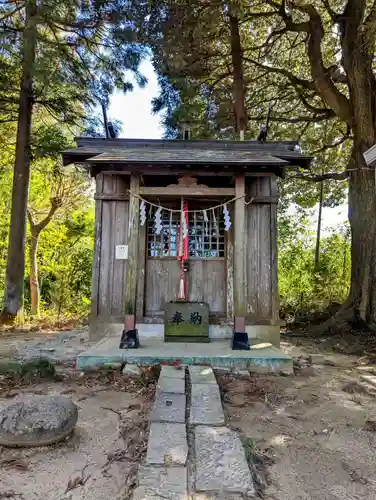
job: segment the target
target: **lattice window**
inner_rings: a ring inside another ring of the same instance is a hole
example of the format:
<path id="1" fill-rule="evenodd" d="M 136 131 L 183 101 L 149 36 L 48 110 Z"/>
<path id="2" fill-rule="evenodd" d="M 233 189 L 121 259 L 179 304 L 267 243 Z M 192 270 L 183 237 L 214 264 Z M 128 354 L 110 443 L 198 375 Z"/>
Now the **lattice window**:
<path id="1" fill-rule="evenodd" d="M 225 255 L 225 249 L 224 222 L 222 210 L 218 209 L 213 212 L 212 210 L 207 211 L 208 220 L 205 224 L 203 212 L 189 213 L 189 256 L 199 258 L 223 258 Z M 161 232 L 158 236 L 155 231 L 154 222 L 154 216 L 155 210 L 151 210 L 148 219 L 148 231 L 147 235 L 148 251 L 148 257 L 177 257 L 180 216 L 179 212 L 170 212 L 162 211 L 162 221 L 163 227 Z"/>

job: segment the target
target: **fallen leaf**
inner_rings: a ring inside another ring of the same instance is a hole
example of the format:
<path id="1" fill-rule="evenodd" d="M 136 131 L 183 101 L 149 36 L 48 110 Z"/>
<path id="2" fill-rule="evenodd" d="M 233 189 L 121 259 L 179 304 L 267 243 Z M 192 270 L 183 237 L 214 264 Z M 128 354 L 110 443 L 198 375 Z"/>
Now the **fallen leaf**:
<path id="1" fill-rule="evenodd" d="M 365 423 L 364 430 L 370 432 L 376 432 L 376 421 L 371 420 L 367 420 Z"/>
<path id="2" fill-rule="evenodd" d="M 12 459 L 5 459 L 0 461 L 0 466 L 7 468 L 13 467 L 24 471 L 28 469 L 28 465 L 26 461 L 20 459 L 14 458 Z"/>

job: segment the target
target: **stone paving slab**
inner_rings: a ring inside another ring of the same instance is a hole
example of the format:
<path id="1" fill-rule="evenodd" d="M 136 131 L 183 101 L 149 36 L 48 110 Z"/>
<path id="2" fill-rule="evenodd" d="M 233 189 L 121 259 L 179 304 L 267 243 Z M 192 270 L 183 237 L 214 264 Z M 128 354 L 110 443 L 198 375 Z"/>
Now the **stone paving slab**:
<path id="1" fill-rule="evenodd" d="M 251 474 L 246 459 L 244 450 L 241 442 L 236 432 L 224 427 L 218 427 L 196 426 L 195 431 L 196 478 L 195 484 L 197 493 L 206 491 L 211 493 L 220 492 L 238 493 L 250 495 L 254 493 L 254 488 Z"/>
<path id="2" fill-rule="evenodd" d="M 152 423 L 150 429 L 146 461 L 150 465 L 185 465 L 187 459 L 188 449 L 186 432 L 186 428 L 185 424 L 167 423 Z"/>
<path id="3" fill-rule="evenodd" d="M 141 466 L 138 475 L 139 486 L 134 492 L 133 500 L 157 500 L 161 499 L 174 500 L 188 500 L 187 487 L 187 469 L 184 467 L 171 467 L 161 468 L 155 467 L 151 468 Z"/>
<path id="4" fill-rule="evenodd" d="M 221 493 L 201 493 L 193 495 L 192 500 L 244 500 L 245 497 L 241 494 Z M 250 498 L 250 496 L 254 496 L 253 494 L 251 495 L 247 495 L 247 498 Z"/>
<path id="5" fill-rule="evenodd" d="M 183 368 L 177 368 L 173 366 L 165 366 L 165 365 L 161 367 L 160 377 L 164 377 L 176 379 L 184 379 L 185 377 L 185 369 Z"/>
<path id="6" fill-rule="evenodd" d="M 177 394 L 185 394 L 185 379 L 173 378 L 166 377 L 161 375 L 159 378 L 157 388 L 157 392 Z"/>
<path id="7" fill-rule="evenodd" d="M 189 420 L 190 424 L 195 425 L 203 425 L 220 426 L 225 424 L 225 419 L 218 385 L 208 384 L 196 384 L 191 386 L 191 404 Z"/>
<path id="8" fill-rule="evenodd" d="M 151 417 L 151 421 L 154 422 L 181 423 L 185 423 L 185 418 L 186 396 L 179 394 L 175 394 L 157 393 Z"/>
<path id="9" fill-rule="evenodd" d="M 189 375 L 191 384 L 217 384 L 216 378 L 211 366 L 190 365 L 189 368 Z"/>

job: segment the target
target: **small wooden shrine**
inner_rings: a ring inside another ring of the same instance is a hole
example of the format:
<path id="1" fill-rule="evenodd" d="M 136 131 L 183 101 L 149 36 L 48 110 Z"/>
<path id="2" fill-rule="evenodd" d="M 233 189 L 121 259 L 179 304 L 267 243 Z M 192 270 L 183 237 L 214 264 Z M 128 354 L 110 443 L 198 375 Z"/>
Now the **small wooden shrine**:
<path id="1" fill-rule="evenodd" d="M 210 339 L 231 337 L 233 331 L 247 331 L 250 336 L 279 346 L 279 304 L 277 270 L 277 205 L 278 201 L 277 178 L 283 176 L 286 169 L 298 166 L 307 167 L 311 158 L 298 151 L 295 142 L 180 141 L 77 138 L 77 148 L 63 152 L 64 164 L 83 164 L 89 167 L 96 182 L 95 245 L 92 290 L 91 335 L 97 338 L 111 332 L 120 334 L 124 324 L 130 329 L 136 322 L 140 336 L 162 337 L 174 337 L 184 330 L 184 336 L 202 337 L 203 325 L 208 330 Z M 196 303 L 200 308 L 189 307 L 188 303 Z M 184 303 L 184 309 L 176 307 Z"/>

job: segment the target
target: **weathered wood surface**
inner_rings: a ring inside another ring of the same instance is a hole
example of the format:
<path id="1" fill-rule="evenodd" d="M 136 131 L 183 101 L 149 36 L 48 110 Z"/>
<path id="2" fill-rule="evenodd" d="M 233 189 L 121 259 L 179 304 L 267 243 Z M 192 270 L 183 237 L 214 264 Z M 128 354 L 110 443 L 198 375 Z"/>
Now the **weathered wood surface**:
<path id="1" fill-rule="evenodd" d="M 146 282 L 146 290 L 145 305 L 146 313 L 148 314 L 164 310 L 164 303 L 177 299 L 179 285 L 180 273 L 179 265 L 177 259 L 151 259 L 147 259 Z"/>
<path id="2" fill-rule="evenodd" d="M 225 259 L 209 259 L 195 260 L 193 259 L 189 261 L 189 271 L 187 274 L 187 284 L 188 300 L 194 302 L 204 302 L 209 304 L 210 312 L 221 313 L 226 313 L 226 298 L 227 294 L 226 285 L 226 263 Z M 180 275 L 180 269 L 177 259 L 157 259 L 147 258 L 146 283 L 146 293 L 145 304 L 146 314 L 150 314 L 162 311 L 165 303 L 177 299 Z"/>
<path id="3" fill-rule="evenodd" d="M 145 312 L 145 285 L 146 265 L 147 243 L 147 222 L 145 225 L 139 227 L 139 238 L 138 251 L 137 274 L 137 288 L 136 311 L 136 317 L 140 322 L 144 316 Z"/>
<path id="4" fill-rule="evenodd" d="M 221 188 L 201 187 L 197 186 L 193 187 L 182 187 L 177 185 L 170 187 L 140 187 L 140 195 L 147 196 L 170 196 L 174 197 L 197 196 L 215 197 L 222 196 L 230 196 L 230 197 L 235 195 L 235 188 Z"/>
<path id="5" fill-rule="evenodd" d="M 271 301 L 271 319 L 278 321 L 279 319 L 279 313 L 280 305 L 278 283 L 278 240 L 277 217 L 277 205 L 271 205 L 270 209 L 271 221 L 271 294 L 272 294 Z M 278 197 L 278 190 L 277 181 L 274 176 L 271 180 L 271 194 Z"/>
<path id="6" fill-rule="evenodd" d="M 236 197 L 241 197 L 235 201 L 234 230 L 234 316 L 240 317 L 244 317 L 247 315 L 246 298 L 247 289 L 246 256 L 247 251 L 246 236 L 246 207 L 244 202 L 245 188 L 245 179 L 244 175 L 237 175 L 235 178 Z"/>
<path id="7" fill-rule="evenodd" d="M 127 193 L 107 193 L 109 194 L 103 193 L 99 193 L 97 192 L 94 196 L 95 201 L 96 200 L 101 200 L 120 201 L 124 201 L 129 200 L 129 194 Z"/>
<path id="8" fill-rule="evenodd" d="M 93 317 L 97 316 L 98 312 L 99 285 L 100 275 L 101 251 L 102 223 L 102 209 L 103 201 L 97 200 L 95 206 L 95 223 L 94 246 L 94 253 L 92 273 L 92 290 L 91 313 Z M 99 174 L 96 178 L 96 190 L 98 193 L 102 193 L 103 187 L 103 174 Z"/>
<path id="9" fill-rule="evenodd" d="M 136 314 L 137 275 L 138 257 L 138 246 L 139 224 L 139 198 L 136 196 L 139 194 L 140 184 L 140 175 L 135 173 L 131 175 L 130 182 L 130 192 L 131 192 L 129 204 L 128 240 L 128 259 L 125 283 L 124 311 L 126 315 Z"/>
<path id="10" fill-rule="evenodd" d="M 247 274 L 248 278 L 247 297 L 247 315 L 249 320 L 278 319 L 278 313 L 275 309 L 275 301 L 278 300 L 276 267 L 276 204 L 258 204 L 250 203 L 247 207 L 247 238 L 248 242 L 247 261 Z M 275 179 L 271 177 L 260 177 L 249 181 L 247 188 L 248 194 L 251 198 L 255 196 L 277 197 L 276 189 L 271 189 Z M 274 219 L 271 217 L 274 212 Z"/>
<path id="11" fill-rule="evenodd" d="M 233 238 L 234 238 L 233 224 L 226 234 L 226 286 L 225 290 L 226 292 L 227 304 L 226 315 L 228 320 L 232 321 L 234 316 L 234 242 Z M 228 207 L 230 214 L 231 219 L 232 223 L 234 219 L 234 212 L 232 207 Z"/>
<path id="12" fill-rule="evenodd" d="M 118 316 L 124 314 L 124 283 L 127 264 L 125 260 L 115 260 L 115 246 L 127 244 L 128 201 L 102 200 L 96 200 L 96 239 L 94 255 L 93 275 L 92 310 L 93 316 Z M 98 175 L 97 180 L 97 191 L 106 195 L 117 194 L 124 195 L 129 185 L 126 178 L 110 175 Z"/>

